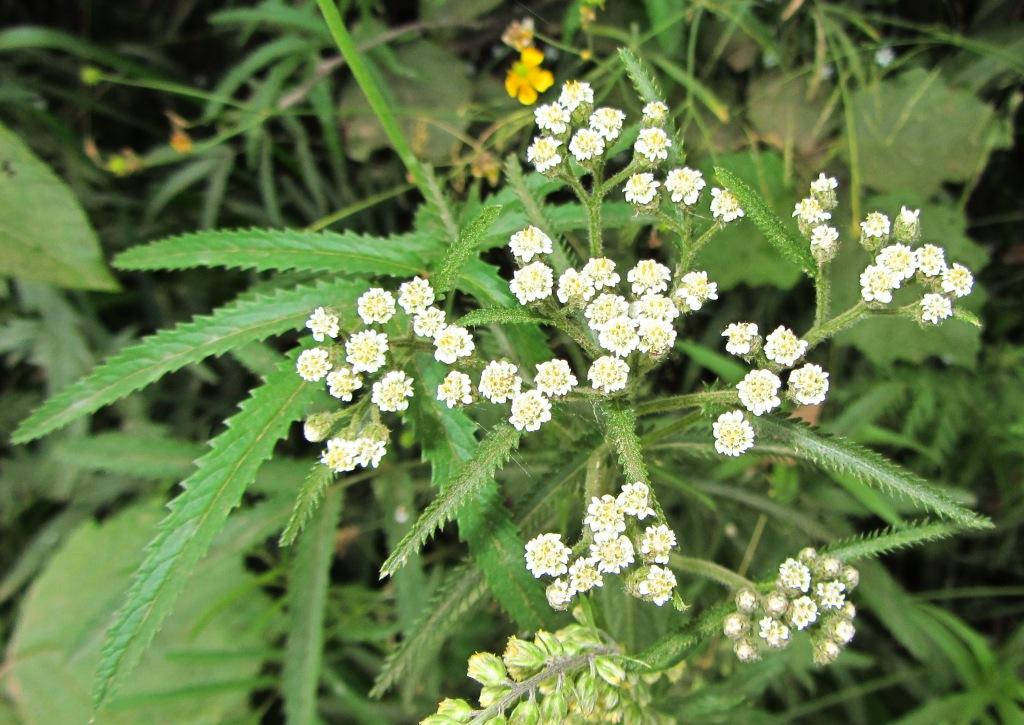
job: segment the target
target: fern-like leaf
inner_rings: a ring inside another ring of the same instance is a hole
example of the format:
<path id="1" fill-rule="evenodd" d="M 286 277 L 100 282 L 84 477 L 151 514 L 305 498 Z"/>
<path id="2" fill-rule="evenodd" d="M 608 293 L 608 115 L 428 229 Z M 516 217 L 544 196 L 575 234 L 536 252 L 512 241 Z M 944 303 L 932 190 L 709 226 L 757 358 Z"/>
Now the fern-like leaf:
<path id="1" fill-rule="evenodd" d="M 619 57 L 637 93 L 645 104 L 658 101 L 665 102 L 665 96 L 653 73 L 633 51 L 627 48 L 618 48 Z"/>
<path id="2" fill-rule="evenodd" d="M 477 217 L 461 230 L 458 237 L 450 246 L 445 257 L 433 279 L 435 289 L 440 293 L 446 293 L 453 289 L 457 280 L 465 265 L 478 252 L 478 245 L 501 212 L 502 207 L 498 205 L 492 205 L 484 208 Z"/>
<path id="3" fill-rule="evenodd" d="M 205 553 L 265 461 L 269 459 L 277 442 L 286 435 L 291 424 L 302 416 L 317 387 L 305 383 L 295 373 L 292 359 L 281 364 L 226 423 L 226 430 L 210 441 L 210 450 L 197 461 L 197 470 L 182 483 L 182 491 L 169 505 L 170 512 L 160 524 L 156 535 L 147 547 L 145 558 L 137 570 L 124 602 L 107 633 L 93 689 L 94 706 L 99 709 L 139 660 L 167 616 L 195 565 Z"/>
<path id="4" fill-rule="evenodd" d="M 260 294 L 246 295 L 206 316 L 198 316 L 191 321 L 159 332 L 117 353 L 96 367 L 89 375 L 69 386 L 43 404 L 18 426 L 11 439 L 16 443 L 24 443 L 42 436 L 146 386 L 166 374 L 211 356 L 219 355 L 235 347 L 300 327 L 313 307 L 327 303 L 343 308 L 352 305 L 358 290 L 357 284 L 349 281 L 338 281 L 328 284 L 302 286 L 268 295 Z"/>
<path id="5" fill-rule="evenodd" d="M 543 324 L 547 322 L 545 318 L 522 307 L 489 307 L 471 311 L 460 318 L 458 324 L 468 327 L 495 324 Z"/>
<path id="6" fill-rule="evenodd" d="M 439 255 L 442 247 L 437 239 L 428 235 L 412 233 L 385 238 L 374 237 L 351 232 L 310 232 L 282 229 L 205 230 L 176 236 L 131 248 L 117 256 L 114 261 L 115 267 L 132 270 L 181 269 L 200 267 L 216 267 L 263 270 L 329 271 L 349 275 L 373 275 L 410 276 L 423 272 L 430 257 Z"/>
<path id="7" fill-rule="evenodd" d="M 782 257 L 794 263 L 810 276 L 815 276 L 817 268 L 816 263 L 810 251 L 809 243 L 796 239 L 786 228 L 769 204 L 751 187 L 736 175 L 724 168 L 716 167 L 715 174 L 721 184 L 736 196 L 746 215 Z"/>
<path id="8" fill-rule="evenodd" d="M 640 482 L 649 483 L 649 475 L 643 454 L 641 442 L 636 432 L 636 413 L 631 407 L 618 403 L 608 403 L 601 406 L 605 416 L 606 432 L 618 455 L 619 460 L 627 483 Z"/>
<path id="9" fill-rule="evenodd" d="M 321 504 L 324 494 L 334 479 L 334 475 L 331 469 L 321 464 L 317 463 L 310 469 L 296 498 L 292 512 L 279 540 L 280 546 L 289 546 L 293 544 L 301 532 L 317 511 Z"/>
<path id="10" fill-rule="evenodd" d="M 784 449 L 827 470 L 851 474 L 858 480 L 902 496 L 967 529 L 991 528 L 991 520 L 957 504 L 938 487 L 876 453 L 842 437 L 820 435 L 803 424 L 762 415 L 753 422 L 759 433 L 766 438 L 781 444 Z"/>
<path id="11" fill-rule="evenodd" d="M 505 463 L 519 442 L 520 432 L 508 424 L 502 424 L 495 427 L 480 444 L 473 459 L 464 465 L 454 479 L 431 503 L 381 567 L 381 578 L 389 576 L 404 564 L 408 557 L 420 549 L 430 537 L 468 503 L 484 484 L 492 478 L 499 467 Z"/>
<path id="12" fill-rule="evenodd" d="M 316 723 L 317 689 L 320 677 L 323 649 L 324 611 L 330 579 L 330 567 L 333 559 L 336 524 L 341 510 L 341 491 L 336 489 L 328 493 L 303 535 L 290 568 L 288 591 L 289 625 L 285 649 L 282 676 L 282 692 L 287 723 Z"/>
<path id="13" fill-rule="evenodd" d="M 898 527 L 891 527 L 833 542 L 825 549 L 828 553 L 844 561 L 851 561 L 867 558 L 875 558 L 896 550 L 932 541 L 949 538 L 959 531 L 961 527 L 951 522 L 922 520 Z"/>

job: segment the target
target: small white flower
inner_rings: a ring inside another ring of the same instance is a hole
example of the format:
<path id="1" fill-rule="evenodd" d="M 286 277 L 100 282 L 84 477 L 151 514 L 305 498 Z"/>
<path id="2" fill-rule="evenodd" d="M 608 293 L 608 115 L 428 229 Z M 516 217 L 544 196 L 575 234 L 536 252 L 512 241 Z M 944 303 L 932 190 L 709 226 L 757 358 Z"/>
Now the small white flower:
<path id="1" fill-rule="evenodd" d="M 414 278 L 402 284 L 399 289 L 398 303 L 407 314 L 414 315 L 422 312 L 435 301 L 435 292 L 426 279 L 419 277 Z"/>
<path id="2" fill-rule="evenodd" d="M 832 626 L 832 633 L 837 640 L 844 644 L 849 644 L 853 639 L 855 635 L 855 628 L 852 622 L 847 619 L 838 619 Z"/>
<path id="3" fill-rule="evenodd" d="M 940 247 L 930 244 L 926 244 L 915 250 L 915 262 L 918 270 L 927 277 L 933 277 L 941 275 L 946 269 L 944 250 Z"/>
<path id="4" fill-rule="evenodd" d="M 790 628 L 782 622 L 771 617 L 763 617 L 759 623 L 759 635 L 771 648 L 783 648 L 788 644 L 790 637 Z"/>
<path id="5" fill-rule="evenodd" d="M 664 183 L 666 190 L 670 193 L 672 201 L 676 203 L 682 202 L 686 205 L 693 205 L 698 200 L 700 192 L 707 185 L 701 172 L 687 167 L 669 170 Z"/>
<path id="6" fill-rule="evenodd" d="M 764 351 L 768 359 L 782 366 L 791 366 L 805 354 L 808 346 L 807 342 L 798 338 L 791 330 L 783 326 L 779 326 L 766 337 Z"/>
<path id="7" fill-rule="evenodd" d="M 730 323 L 721 335 L 727 338 L 726 347 L 727 352 L 734 355 L 746 355 L 750 353 L 758 337 L 758 326 L 754 323 L 741 322 L 739 323 Z"/>
<path id="8" fill-rule="evenodd" d="M 669 149 L 673 143 L 663 129 L 656 127 L 640 129 L 637 140 L 634 145 L 635 152 L 641 155 L 651 162 L 667 159 Z"/>
<path id="9" fill-rule="evenodd" d="M 802 592 L 807 592 L 810 586 L 811 580 L 811 573 L 809 568 L 804 564 L 798 560 L 793 558 L 788 558 L 780 565 L 779 570 L 778 582 L 784 589 Z"/>
<path id="10" fill-rule="evenodd" d="M 652 203 L 655 198 L 660 184 L 651 173 L 639 173 L 631 175 L 623 188 L 626 201 L 642 206 Z"/>
<path id="11" fill-rule="evenodd" d="M 588 379 L 596 390 L 606 393 L 611 393 L 625 388 L 628 378 L 629 368 L 626 362 L 619 358 L 611 356 L 602 356 L 593 362 L 588 373 Z"/>
<path id="12" fill-rule="evenodd" d="M 630 304 L 621 296 L 609 293 L 604 293 L 596 297 L 586 308 L 584 312 L 591 329 L 599 331 L 611 320 L 628 314 Z"/>
<path id="13" fill-rule="evenodd" d="M 578 383 L 577 379 L 573 374 L 568 362 L 562 359 L 555 359 L 537 364 L 537 370 L 534 380 L 537 389 L 546 396 L 553 397 L 567 395 Z"/>
<path id="14" fill-rule="evenodd" d="M 668 107 L 664 102 L 658 101 L 653 101 L 648 103 L 643 107 L 642 112 L 643 120 L 649 123 L 661 125 L 665 121 L 668 113 Z"/>
<path id="15" fill-rule="evenodd" d="M 471 379 L 464 373 L 457 371 L 450 371 L 437 388 L 437 400 L 445 403 L 449 409 L 460 405 L 467 405 L 473 402 Z"/>
<path id="16" fill-rule="evenodd" d="M 576 593 L 584 593 L 594 588 L 603 586 L 603 578 L 597 568 L 596 564 L 591 558 L 579 558 L 570 565 L 568 572 L 568 580 L 570 589 Z"/>
<path id="17" fill-rule="evenodd" d="M 625 115 L 622 110 L 606 107 L 598 109 L 592 113 L 589 119 L 590 127 L 610 142 L 615 140 L 620 134 L 625 119 Z"/>
<path id="18" fill-rule="evenodd" d="M 829 639 L 821 639 L 814 642 L 813 653 L 813 659 L 814 663 L 820 666 L 828 665 L 836 660 L 842 652 L 841 646 L 833 640 Z"/>
<path id="19" fill-rule="evenodd" d="M 652 566 L 648 569 L 647 576 L 637 584 L 637 590 L 641 597 L 652 602 L 657 606 L 661 606 L 670 599 L 677 582 L 674 573 L 669 569 L 658 566 Z"/>
<path id="20" fill-rule="evenodd" d="M 633 516 L 641 520 L 650 516 L 654 516 L 655 512 L 650 505 L 650 488 L 644 483 L 639 481 L 634 483 L 624 485 L 617 497 L 618 505 L 625 514 Z"/>
<path id="21" fill-rule="evenodd" d="M 403 371 L 389 371 L 378 381 L 373 385 L 371 401 L 383 412 L 400 412 L 408 409 L 408 399 L 413 397 L 412 379 Z"/>
<path id="22" fill-rule="evenodd" d="M 796 203 L 792 216 L 799 218 L 800 221 L 808 225 L 815 225 L 827 221 L 831 218 L 831 214 L 823 208 L 819 200 L 815 197 L 811 196 L 803 199 Z"/>
<path id="23" fill-rule="evenodd" d="M 621 316 L 608 321 L 600 330 L 598 340 L 601 347 L 620 357 L 625 357 L 638 348 L 639 338 L 637 331 L 638 323 L 629 316 Z"/>
<path id="24" fill-rule="evenodd" d="M 882 46 L 874 53 L 874 60 L 877 65 L 882 68 L 886 68 L 892 64 L 896 58 L 896 54 L 893 48 L 888 46 Z"/>
<path id="25" fill-rule="evenodd" d="M 386 323 L 395 313 L 395 299 L 391 293 L 381 288 L 372 288 L 359 297 L 357 304 L 358 314 L 366 324 L 379 323 Z"/>
<path id="26" fill-rule="evenodd" d="M 713 432 L 716 450 L 721 454 L 729 456 L 738 456 L 752 447 L 754 442 L 754 432 L 752 427 L 740 410 L 733 410 L 720 415 L 713 425 Z"/>
<path id="27" fill-rule="evenodd" d="M 885 214 L 878 212 L 872 212 L 866 216 L 865 220 L 860 223 L 863 236 L 867 238 L 883 238 L 888 237 L 890 230 L 890 220 Z"/>
<path id="28" fill-rule="evenodd" d="M 545 575 L 558 576 L 567 572 L 570 549 L 562 543 L 560 534 L 552 533 L 546 533 L 531 539 L 525 546 L 525 558 L 528 570 L 537 578 Z"/>
<path id="29" fill-rule="evenodd" d="M 753 642 L 746 638 L 740 638 L 734 644 L 734 652 L 737 658 L 740 662 L 747 663 L 758 661 L 760 659 L 760 655 Z"/>
<path id="30" fill-rule="evenodd" d="M 592 104 L 594 99 L 594 93 L 590 84 L 584 81 L 570 80 L 563 84 L 558 102 L 563 107 L 570 112 L 575 111 L 577 107 L 583 104 Z"/>
<path id="31" fill-rule="evenodd" d="M 718 300 L 717 289 L 717 284 L 708 280 L 707 271 L 692 271 L 683 275 L 675 294 L 679 301 L 692 311 L 699 311 L 706 301 Z"/>
<path id="32" fill-rule="evenodd" d="M 645 528 L 639 549 L 645 561 L 663 564 L 668 564 L 671 549 L 675 548 L 677 544 L 675 533 L 667 526 L 663 524 Z"/>
<path id="33" fill-rule="evenodd" d="M 735 597 L 735 601 L 738 611 L 749 614 L 754 612 L 758 605 L 758 596 L 754 591 L 748 588 L 738 590 Z"/>
<path id="34" fill-rule="evenodd" d="M 528 263 L 536 256 L 551 254 L 553 249 L 553 243 L 549 236 L 537 227 L 531 225 L 511 235 L 509 243 L 509 247 L 516 259 L 523 263 Z"/>
<path id="35" fill-rule="evenodd" d="M 582 269 L 582 274 L 590 279 L 596 291 L 605 288 L 613 288 L 620 282 L 620 276 L 615 271 L 616 266 L 614 261 L 610 259 L 602 257 L 596 257 L 588 260 Z"/>
<path id="36" fill-rule="evenodd" d="M 920 302 L 922 319 L 927 322 L 934 324 L 938 324 L 943 320 L 949 318 L 952 314 L 952 303 L 948 298 L 940 294 L 934 293 L 928 293 L 923 296 Z"/>
<path id="37" fill-rule="evenodd" d="M 734 612 L 726 616 L 723 622 L 723 634 L 730 639 L 735 640 L 742 636 L 747 630 L 749 626 L 749 619 L 739 612 Z"/>
<path id="38" fill-rule="evenodd" d="M 446 325 L 440 329 L 434 338 L 435 351 L 434 355 L 435 359 L 446 364 L 453 364 L 458 359 L 472 354 L 475 345 L 471 335 L 466 328 L 455 325 Z"/>
<path id="39" fill-rule="evenodd" d="M 789 376 L 789 391 L 795 401 L 804 405 L 817 405 L 824 402 L 829 388 L 829 374 L 816 364 L 805 364 L 804 366 L 791 372 Z"/>
<path id="40" fill-rule="evenodd" d="M 798 630 L 803 630 L 812 624 L 817 620 L 818 610 L 816 603 L 809 597 L 805 595 L 797 598 L 792 602 L 789 613 L 789 619 L 791 624 Z"/>
<path id="41" fill-rule="evenodd" d="M 543 131 L 556 135 L 562 134 L 567 130 L 570 119 L 570 112 L 557 103 L 552 103 L 539 106 L 534 111 L 535 119 L 537 126 Z"/>
<path id="42" fill-rule="evenodd" d="M 824 609 L 840 609 L 843 605 L 845 601 L 845 594 L 846 587 L 843 582 L 836 580 L 815 584 L 815 596 L 820 607 Z"/>
<path id="43" fill-rule="evenodd" d="M 910 209 L 905 206 L 901 206 L 901 210 L 899 216 L 899 221 L 907 225 L 914 225 L 919 223 L 920 215 L 920 209 Z"/>
<path id="44" fill-rule="evenodd" d="M 547 298 L 551 295 L 554 282 L 552 269 L 541 262 L 535 262 L 516 271 L 510 284 L 510 288 L 522 305 Z"/>
<path id="45" fill-rule="evenodd" d="M 359 438 L 354 441 L 355 445 L 356 461 L 359 466 L 373 468 L 377 468 L 380 462 L 386 453 L 386 441 L 364 436 Z"/>
<path id="46" fill-rule="evenodd" d="M 328 351 L 323 348 L 315 347 L 305 350 L 299 354 L 296 363 L 296 369 L 300 377 L 307 382 L 318 382 L 324 378 L 331 369 L 332 365 L 330 361 Z"/>
<path id="47" fill-rule="evenodd" d="M 626 526 L 623 512 L 616 498 L 608 494 L 598 497 L 591 498 L 584 521 L 584 525 L 589 527 L 594 534 L 602 534 L 615 536 L 625 531 Z"/>
<path id="48" fill-rule="evenodd" d="M 581 304 L 590 300 L 596 293 L 594 283 L 588 275 L 578 272 L 570 267 L 558 278 L 557 297 L 562 304 Z"/>
<path id="49" fill-rule="evenodd" d="M 669 297 L 655 293 L 649 293 L 642 296 L 631 305 L 630 314 L 639 321 L 652 320 L 671 322 L 679 316 L 679 310 Z"/>
<path id="50" fill-rule="evenodd" d="M 446 323 L 444 311 L 434 307 L 429 307 L 414 315 L 413 320 L 413 330 L 416 335 L 428 338 L 433 339 L 440 330 Z"/>
<path id="51" fill-rule="evenodd" d="M 811 182 L 810 188 L 812 193 L 819 194 L 825 194 L 832 190 L 835 190 L 838 186 L 838 182 L 836 178 L 832 177 L 827 177 L 824 172 L 820 173 L 818 178 Z"/>
<path id="52" fill-rule="evenodd" d="M 764 601 L 764 608 L 767 613 L 774 617 L 781 617 L 785 615 L 789 608 L 789 601 L 786 595 L 779 591 L 774 591 L 767 594 Z"/>
<path id="53" fill-rule="evenodd" d="M 551 137 L 544 136 L 535 138 L 527 151 L 527 161 L 532 163 L 538 172 L 545 173 L 561 163 L 562 157 L 558 150 L 563 142 Z"/>
<path id="54" fill-rule="evenodd" d="M 768 370 L 752 370 L 736 386 L 741 403 L 752 413 L 759 416 L 772 410 L 780 405 L 781 401 L 777 394 L 782 382 L 775 374 Z"/>
<path id="55" fill-rule="evenodd" d="M 375 373 L 385 362 L 385 355 L 388 350 L 388 339 L 386 334 L 370 330 L 363 330 L 352 335 L 345 344 L 346 359 L 355 372 Z"/>
<path id="56" fill-rule="evenodd" d="M 892 302 L 892 293 L 899 285 L 899 280 L 886 268 L 880 265 L 868 265 L 860 275 L 861 295 L 864 302 L 875 302 L 887 304 Z"/>
<path id="57" fill-rule="evenodd" d="M 647 293 L 658 293 L 667 290 L 672 273 L 668 267 L 654 260 L 646 259 L 640 261 L 628 272 L 627 279 L 631 284 L 631 288 L 634 294 L 641 295 Z"/>
<path id="58" fill-rule="evenodd" d="M 963 297 L 967 295 L 971 292 L 973 285 L 973 277 L 969 269 L 958 263 L 954 263 L 942 273 L 941 287 L 944 292 L 951 293 L 958 297 Z"/>
<path id="59" fill-rule="evenodd" d="M 339 317 L 335 314 L 327 310 L 323 307 L 317 307 L 311 314 L 306 323 L 306 327 L 310 329 L 313 339 L 317 342 L 323 342 L 325 337 L 336 338 L 339 333 Z"/>
<path id="60" fill-rule="evenodd" d="M 330 395 L 345 402 L 350 402 L 353 398 L 353 393 L 362 387 L 362 378 L 349 368 L 344 366 L 335 369 L 327 375 L 326 379 L 328 386 L 328 390 Z"/>
<path id="61" fill-rule="evenodd" d="M 905 244 L 892 244 L 882 249 L 875 258 L 875 263 L 884 267 L 898 280 L 906 280 L 912 278 L 916 270 L 916 257 L 913 249 Z"/>
<path id="62" fill-rule="evenodd" d="M 825 225 L 818 225 L 813 228 L 810 239 L 811 246 L 827 252 L 834 250 L 838 242 L 839 237 L 839 233 L 837 229 L 833 227 Z"/>
<path id="63" fill-rule="evenodd" d="M 558 578 L 551 582 L 545 589 L 545 593 L 549 606 L 556 610 L 561 611 L 567 609 L 574 593 L 569 585 L 564 579 Z"/>
<path id="64" fill-rule="evenodd" d="M 604 153 L 605 148 L 603 136 L 595 130 L 588 128 L 580 128 L 573 136 L 569 144 L 569 150 L 577 161 L 581 162 L 588 161 L 600 156 Z"/>
<path id="65" fill-rule="evenodd" d="M 634 548 L 629 538 L 625 536 L 610 536 L 608 537 L 596 537 L 590 548 L 591 558 L 596 564 L 600 572 L 616 574 L 634 562 Z"/>
<path id="66" fill-rule="evenodd" d="M 479 391 L 483 397 L 493 403 L 499 404 L 511 399 L 520 392 L 522 381 L 518 373 L 518 369 L 513 363 L 505 361 L 490 361 L 481 374 L 479 385 Z"/>
<path id="67" fill-rule="evenodd" d="M 744 212 L 740 206 L 738 200 L 734 194 L 728 191 L 716 187 L 711 190 L 713 198 L 710 207 L 713 217 L 727 223 L 744 216 Z"/>
<path id="68" fill-rule="evenodd" d="M 354 470 L 357 465 L 357 457 L 359 453 L 359 447 L 356 441 L 334 438 L 327 441 L 326 447 L 321 456 L 321 463 L 336 473 L 342 473 Z"/>
<path id="69" fill-rule="evenodd" d="M 673 347 L 676 341 L 677 333 L 671 322 L 665 320 L 644 318 L 640 318 L 638 331 L 639 339 L 638 350 L 656 357 L 661 356 Z"/>
<path id="70" fill-rule="evenodd" d="M 509 421 L 517 430 L 530 432 L 538 430 L 542 424 L 551 419 L 551 403 L 539 390 L 529 390 L 517 394 L 513 397 L 511 407 L 511 414 Z"/>

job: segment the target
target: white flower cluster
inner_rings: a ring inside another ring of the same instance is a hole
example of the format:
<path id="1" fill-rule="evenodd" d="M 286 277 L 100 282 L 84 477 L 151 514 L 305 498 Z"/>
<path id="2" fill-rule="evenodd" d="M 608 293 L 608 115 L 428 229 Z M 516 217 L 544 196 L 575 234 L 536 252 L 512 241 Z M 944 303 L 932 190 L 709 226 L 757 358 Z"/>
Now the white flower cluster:
<path id="1" fill-rule="evenodd" d="M 561 541 L 561 535 L 552 533 L 539 535 L 526 544 L 525 556 L 527 567 L 535 577 L 549 576 L 558 577 L 547 586 L 547 599 L 554 609 L 565 610 L 574 596 L 602 586 L 604 574 L 620 574 L 636 561 L 638 552 L 642 565 L 628 574 L 627 588 L 634 596 L 660 606 L 672 598 L 676 582 L 674 574 L 663 565 L 668 563 L 670 551 L 677 545 L 675 534 L 665 524 L 657 523 L 641 528 L 640 521 L 657 516 L 651 505 L 649 488 L 644 482 L 625 484 L 617 496 L 607 495 L 592 498 L 583 521 L 588 546 L 587 553 L 572 560 L 572 550 Z"/>
<path id="2" fill-rule="evenodd" d="M 811 636 L 814 661 L 821 666 L 836 659 L 845 645 L 852 641 L 855 633 L 853 622 L 857 609 L 845 598 L 859 583 L 859 572 L 851 566 L 845 566 L 835 557 L 818 554 L 813 548 L 806 548 L 795 558 L 788 559 L 780 565 L 774 591 L 762 595 L 751 589 L 742 589 L 736 593 L 735 601 L 737 610 L 726 617 L 723 623 L 723 633 L 732 640 L 735 654 L 743 662 L 755 661 L 761 657 L 759 642 L 774 650 L 788 647 L 795 631 L 808 631 Z"/>

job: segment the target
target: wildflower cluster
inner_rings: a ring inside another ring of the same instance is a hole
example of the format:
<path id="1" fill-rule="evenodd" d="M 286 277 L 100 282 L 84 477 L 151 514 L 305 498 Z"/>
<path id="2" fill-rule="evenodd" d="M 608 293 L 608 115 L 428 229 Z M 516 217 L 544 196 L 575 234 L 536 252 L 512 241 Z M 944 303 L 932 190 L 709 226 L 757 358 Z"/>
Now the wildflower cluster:
<path id="1" fill-rule="evenodd" d="M 472 722 L 507 723 L 628 722 L 667 725 L 673 719 L 651 710 L 651 685 L 664 675 L 674 678 L 675 672 L 644 672 L 642 676 L 624 669 L 619 648 L 606 633 L 596 628 L 581 608 L 572 612 L 577 622 L 555 632 L 538 631 L 532 639 L 509 637 L 503 656 L 487 652 L 474 653 L 468 661 L 468 676 L 482 686 L 478 709 L 464 699 L 444 699 L 436 712 L 421 721 L 422 725 L 449 725 Z"/>
<path id="2" fill-rule="evenodd" d="M 733 650 L 741 662 L 755 661 L 761 657 L 760 644 L 773 649 L 781 649 L 788 646 L 795 631 L 807 631 L 811 636 L 814 662 L 820 665 L 830 664 L 854 637 L 856 608 L 846 597 L 859 583 L 859 572 L 851 566 L 845 566 L 835 557 L 818 554 L 813 548 L 806 548 L 795 558 L 790 558 L 781 563 L 772 592 L 760 593 L 748 588 L 738 591 L 735 598 L 736 611 L 728 615 L 723 622 L 723 633 L 733 641 Z"/>
<path id="3" fill-rule="evenodd" d="M 525 558 L 527 567 L 535 577 L 549 576 L 556 577 L 548 586 L 546 592 L 549 605 L 558 610 L 566 610 L 575 596 L 603 586 L 605 574 L 621 574 L 639 558 L 640 566 L 625 575 L 626 590 L 633 596 L 660 606 L 674 597 L 676 581 L 674 573 L 667 567 L 670 552 L 677 544 L 675 535 L 653 508 L 650 489 L 644 482 L 625 484 L 617 496 L 607 494 L 591 498 L 583 522 L 583 538 L 572 550 L 563 543 L 560 534 L 548 533 L 537 536 L 526 544 Z M 647 525 L 640 523 L 648 518 L 652 520 Z M 587 552 L 574 557 L 574 551 Z"/>

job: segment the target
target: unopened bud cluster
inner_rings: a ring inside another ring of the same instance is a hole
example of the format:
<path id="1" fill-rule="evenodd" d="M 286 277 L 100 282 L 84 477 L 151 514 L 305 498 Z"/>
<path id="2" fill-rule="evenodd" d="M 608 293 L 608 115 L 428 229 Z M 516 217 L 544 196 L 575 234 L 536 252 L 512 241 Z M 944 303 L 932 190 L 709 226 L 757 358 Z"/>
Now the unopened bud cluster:
<path id="1" fill-rule="evenodd" d="M 820 665 L 829 664 L 837 658 L 843 648 L 852 641 L 855 633 L 854 620 L 856 609 L 846 598 L 859 583 L 859 572 L 833 556 L 819 555 L 814 549 L 806 548 L 796 557 L 781 563 L 773 591 L 762 593 L 749 589 L 740 589 L 735 596 L 736 611 L 728 615 L 723 622 L 723 633 L 733 641 L 734 652 L 741 662 L 750 662 L 760 659 L 763 649 L 782 649 L 788 646 L 796 632 L 805 631 L 811 636 L 814 662 Z"/>

